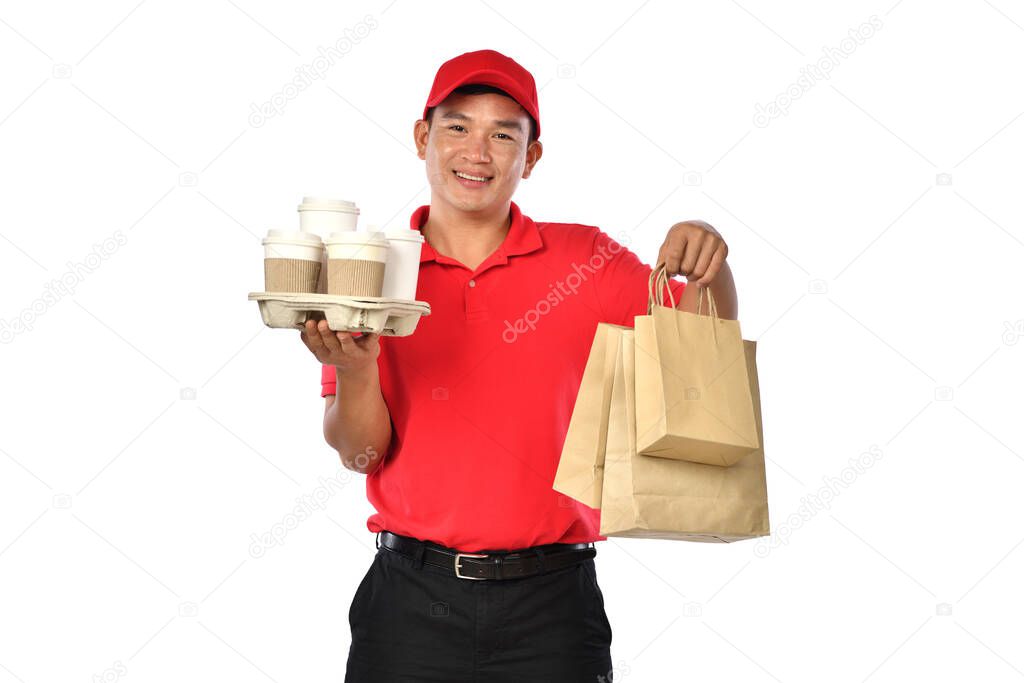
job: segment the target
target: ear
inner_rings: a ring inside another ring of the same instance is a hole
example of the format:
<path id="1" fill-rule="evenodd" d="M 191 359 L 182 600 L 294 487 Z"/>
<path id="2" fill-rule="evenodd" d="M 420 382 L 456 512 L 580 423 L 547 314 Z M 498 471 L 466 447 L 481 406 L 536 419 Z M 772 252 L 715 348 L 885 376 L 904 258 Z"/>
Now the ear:
<path id="1" fill-rule="evenodd" d="M 526 154 L 526 160 L 522 177 L 524 179 L 529 178 L 533 168 L 540 159 L 543 153 L 543 144 L 538 140 L 536 140 L 529 145 Z"/>
<path id="2" fill-rule="evenodd" d="M 414 127 L 414 140 L 417 150 L 418 159 L 425 160 L 426 154 L 427 140 L 429 136 L 429 125 L 426 120 L 420 119 L 415 122 Z"/>

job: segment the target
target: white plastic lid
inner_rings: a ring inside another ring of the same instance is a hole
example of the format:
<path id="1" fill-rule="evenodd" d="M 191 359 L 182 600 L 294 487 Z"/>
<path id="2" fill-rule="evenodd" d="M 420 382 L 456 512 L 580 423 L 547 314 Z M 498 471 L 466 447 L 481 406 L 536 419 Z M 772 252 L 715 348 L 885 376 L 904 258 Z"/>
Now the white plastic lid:
<path id="1" fill-rule="evenodd" d="M 329 210 L 359 213 L 359 210 L 354 202 L 347 200 L 333 199 L 324 197 L 308 196 L 304 196 L 302 202 L 298 207 L 298 211 L 307 210 Z"/>
<path id="2" fill-rule="evenodd" d="M 266 245 L 268 241 L 307 244 L 311 246 L 323 246 L 323 240 L 315 233 L 303 231 L 276 229 L 269 229 L 266 236 L 261 242 Z"/>
<path id="3" fill-rule="evenodd" d="M 411 229 L 392 229 L 394 230 L 385 231 L 384 234 L 388 240 L 400 240 L 422 243 L 426 240 L 423 235 L 419 230 Z"/>

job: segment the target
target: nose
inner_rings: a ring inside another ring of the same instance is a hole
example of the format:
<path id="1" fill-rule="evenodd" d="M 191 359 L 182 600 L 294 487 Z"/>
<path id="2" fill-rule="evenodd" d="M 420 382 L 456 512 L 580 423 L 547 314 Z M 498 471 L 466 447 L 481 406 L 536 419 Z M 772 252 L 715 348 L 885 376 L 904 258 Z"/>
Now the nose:
<path id="1" fill-rule="evenodd" d="M 462 155 L 465 160 L 478 163 L 489 163 L 490 161 L 488 144 L 490 139 L 484 134 L 470 134 L 465 140 L 462 152 Z"/>

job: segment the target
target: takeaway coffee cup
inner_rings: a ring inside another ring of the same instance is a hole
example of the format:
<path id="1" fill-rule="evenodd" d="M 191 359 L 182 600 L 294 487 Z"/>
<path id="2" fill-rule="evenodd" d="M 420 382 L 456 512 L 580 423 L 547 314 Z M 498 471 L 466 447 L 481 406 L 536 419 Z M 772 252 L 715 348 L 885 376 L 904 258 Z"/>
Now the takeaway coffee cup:
<path id="1" fill-rule="evenodd" d="M 358 220 L 359 210 L 353 201 L 306 196 L 298 207 L 300 222 L 300 227 L 302 231 L 314 233 L 325 239 L 334 232 L 351 231 L 356 229 Z"/>
<path id="2" fill-rule="evenodd" d="M 319 235 L 297 231 L 270 229 L 262 242 L 265 249 L 264 263 L 265 291 L 272 292 L 316 292 L 322 265 L 324 246 Z"/>
<path id="3" fill-rule="evenodd" d="M 424 238 L 420 230 L 408 229 L 385 231 L 389 246 L 382 297 L 415 301 L 416 297 L 420 259 Z"/>
<path id="4" fill-rule="evenodd" d="M 326 241 L 328 269 L 327 280 L 327 293 L 334 296 L 381 297 L 388 254 L 388 242 L 383 233 L 364 231 L 345 231 L 332 233 Z"/>
<path id="5" fill-rule="evenodd" d="M 355 203 L 351 201 L 311 196 L 305 196 L 298 207 L 300 230 L 318 236 L 324 240 L 332 233 L 355 230 L 360 212 Z M 322 294 L 327 292 L 328 263 L 325 249 L 322 260 L 320 274 L 315 291 Z"/>

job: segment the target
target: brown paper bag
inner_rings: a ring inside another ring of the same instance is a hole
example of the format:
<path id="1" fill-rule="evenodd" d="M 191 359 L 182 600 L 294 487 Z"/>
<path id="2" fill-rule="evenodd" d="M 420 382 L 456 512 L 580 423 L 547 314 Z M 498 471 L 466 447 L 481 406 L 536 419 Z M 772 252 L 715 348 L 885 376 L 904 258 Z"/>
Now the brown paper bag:
<path id="1" fill-rule="evenodd" d="M 620 357 L 617 361 L 611 400 L 606 449 L 600 523 L 600 534 L 608 536 L 650 538 L 710 542 L 730 542 L 770 535 L 764 453 L 761 448 L 727 467 L 636 454 L 634 418 L 634 340 L 632 331 L 621 332 Z M 755 342 L 744 341 L 744 363 L 754 404 L 758 442 L 763 443 Z"/>
<path id="2" fill-rule="evenodd" d="M 595 509 L 600 508 L 606 438 L 613 377 L 616 359 L 619 355 L 619 331 L 632 328 L 602 322 L 598 323 L 571 417 L 553 485 L 554 489 Z"/>
<path id="3" fill-rule="evenodd" d="M 729 467 L 759 447 L 749 378 L 744 358 L 744 345 L 738 321 L 718 318 L 710 288 L 700 290 L 702 304 L 705 291 L 709 300 L 709 315 L 701 315 L 699 306 L 697 314 L 676 310 L 669 291 L 671 307 L 662 305 L 662 282 L 668 280 L 661 263 L 651 274 L 649 285 L 657 281 L 657 296 L 649 289 L 648 315 L 635 317 L 637 449 L 640 454 Z"/>

